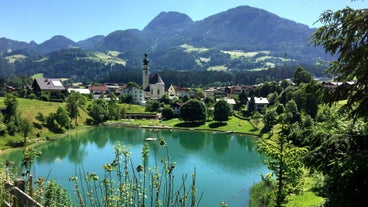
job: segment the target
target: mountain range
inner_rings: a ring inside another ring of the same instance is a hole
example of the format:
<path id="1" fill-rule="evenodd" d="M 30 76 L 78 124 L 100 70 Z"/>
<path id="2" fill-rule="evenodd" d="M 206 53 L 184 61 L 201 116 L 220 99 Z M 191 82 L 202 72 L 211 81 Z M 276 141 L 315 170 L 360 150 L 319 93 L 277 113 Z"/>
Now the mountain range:
<path id="1" fill-rule="evenodd" d="M 66 58 L 65 53 L 74 53 L 74 59 L 81 67 L 89 61 L 104 64 L 117 64 L 124 68 L 141 68 L 143 54 L 148 53 L 151 60 L 151 67 L 155 70 L 203 70 L 218 69 L 231 71 L 264 69 L 284 64 L 286 62 L 296 64 L 301 63 L 314 64 L 318 60 L 327 60 L 332 58 L 323 53 L 322 49 L 309 45 L 310 37 L 316 29 L 280 17 L 264 10 L 245 6 L 240 6 L 208 17 L 199 21 L 193 21 L 188 15 L 176 12 L 161 12 L 142 30 L 134 29 L 114 31 L 105 36 L 99 35 L 77 42 L 60 35 L 55 36 L 45 42 L 38 44 L 33 41 L 29 43 L 13 40 L 4 37 L 0 39 L 0 58 L 6 59 L 1 65 L 11 66 L 14 74 L 20 74 L 44 73 L 51 68 L 46 64 L 56 64 L 49 61 L 54 60 L 61 64 L 66 64 L 64 68 L 59 65 L 60 70 L 70 70 L 67 66 L 68 62 L 52 57 Z M 59 71 L 63 74 L 73 75 L 73 71 Z M 74 70 L 82 70 L 75 66 Z M 106 57 L 102 58 L 102 52 Z"/>

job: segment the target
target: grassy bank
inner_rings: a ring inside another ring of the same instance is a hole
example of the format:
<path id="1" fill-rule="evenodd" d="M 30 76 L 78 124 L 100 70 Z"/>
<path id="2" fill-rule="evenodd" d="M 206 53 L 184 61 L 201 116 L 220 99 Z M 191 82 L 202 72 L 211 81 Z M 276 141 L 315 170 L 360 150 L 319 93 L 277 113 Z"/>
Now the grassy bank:
<path id="1" fill-rule="evenodd" d="M 193 125 L 187 124 L 178 119 L 173 119 L 164 121 L 162 120 L 132 120 L 108 121 L 106 125 L 121 124 L 125 124 L 134 127 L 150 127 L 154 128 L 158 127 L 167 128 L 178 128 L 183 129 L 198 130 L 221 131 L 230 133 L 240 133 L 254 135 L 259 135 L 259 130 L 254 128 L 249 121 L 243 120 L 236 117 L 232 116 L 229 121 L 220 123 L 209 119 L 205 124 L 199 125 Z M 58 107 L 65 107 L 65 103 L 49 102 L 32 99 L 17 98 L 18 103 L 17 112 L 24 118 L 34 123 L 40 123 L 35 117 L 40 113 L 46 116 L 57 111 Z M 56 137 L 64 136 L 61 134 L 56 134 L 50 131 L 46 127 L 34 128 L 27 138 L 27 145 L 35 143 Z M 20 146 L 24 139 L 20 133 L 18 133 L 13 136 L 7 135 L 3 136 L 0 140 L 0 150 Z M 128 113 L 142 113 L 145 111 L 145 107 L 139 105 L 123 104 L 121 106 L 125 107 Z M 82 128 L 89 117 L 85 110 L 80 110 L 80 117 L 78 117 L 78 124 L 77 128 Z M 4 101 L 4 97 L 0 97 L 0 109 L 5 108 Z M 72 122 L 74 125 L 74 120 Z"/>

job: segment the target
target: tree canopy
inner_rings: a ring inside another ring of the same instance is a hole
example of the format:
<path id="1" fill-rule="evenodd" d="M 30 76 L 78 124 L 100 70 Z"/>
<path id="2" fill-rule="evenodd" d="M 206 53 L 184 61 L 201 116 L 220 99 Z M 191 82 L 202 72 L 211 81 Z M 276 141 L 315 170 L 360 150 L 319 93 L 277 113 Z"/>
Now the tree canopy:
<path id="1" fill-rule="evenodd" d="M 324 48 L 326 53 L 337 56 L 337 59 L 331 62 L 328 71 L 335 75 L 336 79 L 340 81 L 356 81 L 353 85 L 345 88 L 345 93 L 348 98 L 347 102 L 342 109 L 351 115 L 357 117 L 368 117 L 368 98 L 367 94 L 368 82 L 368 16 L 368 9 L 361 9 L 355 10 L 349 7 L 335 12 L 327 11 L 322 14 L 319 20 L 323 24 L 313 35 L 313 43 Z M 335 96 L 337 100 L 340 97 Z"/>
<path id="2" fill-rule="evenodd" d="M 214 120 L 221 122 L 224 121 L 228 121 L 229 119 L 229 117 L 232 113 L 232 109 L 231 107 L 225 100 L 221 99 L 214 105 Z"/>
<path id="3" fill-rule="evenodd" d="M 189 122 L 198 122 L 203 123 L 206 121 L 207 115 L 207 110 L 204 103 L 201 101 L 197 99 L 192 99 L 190 100 L 189 100 L 182 106 L 181 111 L 181 117 L 184 121 Z"/>

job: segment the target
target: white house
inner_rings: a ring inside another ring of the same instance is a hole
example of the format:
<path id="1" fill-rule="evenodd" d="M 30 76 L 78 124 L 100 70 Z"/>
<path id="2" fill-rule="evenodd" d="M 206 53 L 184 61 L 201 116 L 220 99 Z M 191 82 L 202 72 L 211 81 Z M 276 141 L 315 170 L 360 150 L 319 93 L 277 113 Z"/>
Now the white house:
<path id="1" fill-rule="evenodd" d="M 92 92 L 87 88 L 69 88 L 67 89 L 68 93 L 69 93 L 73 91 L 78 92 L 83 95 L 88 95 Z"/>
<path id="2" fill-rule="evenodd" d="M 123 94 L 127 96 L 129 95 L 133 97 L 133 101 L 135 104 L 144 105 L 146 103 L 145 100 L 145 95 L 144 90 L 133 86 L 129 86 L 131 87 L 127 87 L 121 90 L 121 94 L 123 95 Z"/>
<path id="3" fill-rule="evenodd" d="M 216 102 L 220 100 L 224 100 L 230 105 L 233 107 L 237 104 L 236 103 L 235 99 L 231 98 L 225 98 L 227 97 L 220 99 L 216 99 Z"/>
<path id="4" fill-rule="evenodd" d="M 264 97 L 254 97 L 255 102 L 256 110 L 261 110 L 265 107 L 263 106 L 267 106 L 269 103 L 268 99 Z M 249 103 L 251 99 L 252 98 L 248 97 L 247 107 L 247 111 L 249 107 Z"/>

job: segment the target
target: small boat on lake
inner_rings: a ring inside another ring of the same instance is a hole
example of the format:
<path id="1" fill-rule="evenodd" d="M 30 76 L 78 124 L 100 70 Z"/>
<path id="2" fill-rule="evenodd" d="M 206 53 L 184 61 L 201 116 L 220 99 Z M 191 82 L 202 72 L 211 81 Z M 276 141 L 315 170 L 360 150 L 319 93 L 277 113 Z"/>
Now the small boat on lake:
<path id="1" fill-rule="evenodd" d="M 145 141 L 156 141 L 158 139 L 156 138 L 148 137 L 150 138 L 146 138 Z"/>

